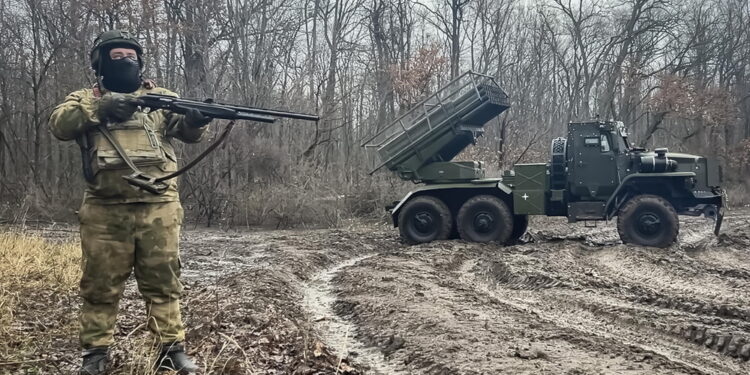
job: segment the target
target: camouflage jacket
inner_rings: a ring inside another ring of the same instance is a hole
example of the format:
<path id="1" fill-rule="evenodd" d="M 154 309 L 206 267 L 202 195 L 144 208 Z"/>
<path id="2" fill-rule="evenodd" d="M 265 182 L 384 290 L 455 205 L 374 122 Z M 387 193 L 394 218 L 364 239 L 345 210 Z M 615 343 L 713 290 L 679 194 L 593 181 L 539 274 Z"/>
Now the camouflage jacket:
<path id="1" fill-rule="evenodd" d="M 96 128 L 100 121 L 96 114 L 99 100 L 93 89 L 82 89 L 69 94 L 62 103 L 55 108 L 49 119 L 49 126 L 54 136 L 63 141 L 73 140 L 79 137 L 86 137 L 89 145 L 88 156 L 94 175 L 93 181 L 89 181 L 84 197 L 84 203 L 111 204 L 146 202 L 162 202 L 179 201 L 176 179 L 165 181 L 170 184 L 167 192 L 161 195 L 155 195 L 132 187 L 121 177 L 132 172 Z M 184 124 L 184 116 L 163 110 L 151 111 L 139 108 L 130 119 L 121 123 L 108 123 L 107 127 L 139 169 L 153 177 L 163 176 L 177 169 L 177 159 L 172 143 L 173 137 L 187 143 L 199 142 L 206 128 L 192 128 Z M 137 96 L 151 93 L 178 96 L 171 91 L 158 87 L 146 81 L 143 86 L 133 94 Z"/>

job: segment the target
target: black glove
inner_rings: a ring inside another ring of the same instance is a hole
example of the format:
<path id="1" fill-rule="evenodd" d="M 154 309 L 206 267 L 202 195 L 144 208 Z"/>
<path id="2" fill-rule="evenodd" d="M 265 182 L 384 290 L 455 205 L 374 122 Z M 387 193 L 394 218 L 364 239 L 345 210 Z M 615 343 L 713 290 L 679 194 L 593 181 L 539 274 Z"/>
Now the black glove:
<path id="1" fill-rule="evenodd" d="M 108 92 L 100 98 L 97 113 L 100 120 L 105 122 L 109 120 L 116 122 L 122 122 L 127 120 L 132 117 L 137 108 L 137 105 L 133 103 L 133 96 L 119 93 Z"/>
<path id="2" fill-rule="evenodd" d="M 189 127 L 196 128 L 201 128 L 205 126 L 211 122 L 212 118 L 204 116 L 199 110 L 192 108 L 186 111 L 184 115 L 184 124 Z"/>

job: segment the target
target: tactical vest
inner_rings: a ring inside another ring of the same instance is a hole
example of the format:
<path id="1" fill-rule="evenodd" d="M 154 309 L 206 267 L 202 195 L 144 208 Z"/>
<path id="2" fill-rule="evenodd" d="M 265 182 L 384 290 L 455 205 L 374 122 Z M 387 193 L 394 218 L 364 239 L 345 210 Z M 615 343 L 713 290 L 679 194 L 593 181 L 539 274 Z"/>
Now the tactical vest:
<path id="1" fill-rule="evenodd" d="M 141 167 L 154 166 L 159 167 L 164 173 L 173 171 L 168 166 L 177 162 L 172 145 L 165 138 L 165 131 L 163 117 L 158 111 L 148 112 L 139 109 L 127 121 L 116 123 L 108 123 L 107 128 L 136 166 Z M 89 133 L 90 141 L 90 159 L 91 167 L 94 177 L 99 171 L 121 169 L 128 169 L 128 167 L 109 141 L 98 131 L 94 130 Z M 173 163 L 169 163 L 170 159 Z"/>
<path id="2" fill-rule="evenodd" d="M 140 111 L 136 111 L 131 118 L 124 122 L 107 124 L 107 127 L 114 137 L 119 143 L 133 162 L 140 167 L 166 164 L 166 154 L 163 148 L 164 140 L 164 134 L 153 129 L 154 123 L 149 124 L 148 115 Z M 95 130 L 91 132 L 92 142 L 91 155 L 92 169 L 95 175 L 99 170 L 120 169 L 128 168 L 124 161 L 110 143 L 100 132 Z"/>

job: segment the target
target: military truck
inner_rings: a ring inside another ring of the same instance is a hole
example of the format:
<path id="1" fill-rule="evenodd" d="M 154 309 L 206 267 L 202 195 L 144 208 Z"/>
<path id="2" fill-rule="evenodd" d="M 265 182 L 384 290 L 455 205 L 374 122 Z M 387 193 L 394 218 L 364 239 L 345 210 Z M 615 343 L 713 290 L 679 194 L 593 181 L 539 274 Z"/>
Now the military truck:
<path id="1" fill-rule="evenodd" d="M 363 146 L 377 152 L 380 163 L 371 173 L 385 167 L 397 174 L 401 179 L 418 183 L 418 187 L 387 208 L 405 243 L 414 244 L 459 237 L 474 242 L 514 243 L 527 231 L 529 215 L 564 216 L 571 222 L 593 222 L 617 218 L 617 228 L 622 242 L 647 246 L 666 247 L 675 241 L 679 228 L 678 215 L 705 216 L 715 220 L 714 232 L 718 235 L 723 217 L 723 194 L 720 184 L 719 168 L 714 160 L 700 156 L 669 152 L 665 147 L 650 151 L 630 145 L 624 125 L 620 122 L 595 120 L 568 123 L 567 137 L 553 139 L 549 161 L 544 163 L 517 164 L 497 178 L 486 178 L 481 161 L 450 161 L 483 134 L 484 125 L 510 107 L 509 97 L 493 77 L 468 71 L 444 86 L 374 135 L 363 141 Z"/>

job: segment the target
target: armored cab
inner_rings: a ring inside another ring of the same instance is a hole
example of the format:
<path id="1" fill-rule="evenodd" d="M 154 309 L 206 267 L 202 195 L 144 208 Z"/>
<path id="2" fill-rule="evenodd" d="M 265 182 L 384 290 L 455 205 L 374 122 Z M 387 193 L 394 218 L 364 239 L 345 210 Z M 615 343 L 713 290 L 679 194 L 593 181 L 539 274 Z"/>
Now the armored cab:
<path id="1" fill-rule="evenodd" d="M 376 151 L 381 162 L 375 170 L 386 167 L 403 179 L 422 184 L 389 209 L 394 223 L 407 243 L 419 243 L 456 237 L 475 242 L 514 243 L 526 231 L 529 215 L 566 216 L 570 222 L 608 220 L 617 216 L 619 233 L 623 242 L 664 248 L 675 241 L 679 227 L 678 214 L 716 218 L 715 234 L 721 227 L 723 198 L 718 167 L 713 160 L 696 155 L 670 153 L 665 148 L 652 151 L 630 147 L 623 123 L 595 121 L 569 123 L 567 137 L 552 140 L 549 162 L 518 164 L 498 178 L 485 178 L 481 162 L 451 162 L 453 158 L 483 133 L 483 125 L 510 107 L 509 98 L 492 77 L 468 72 L 448 84 L 363 143 L 365 147 Z"/>
<path id="2" fill-rule="evenodd" d="M 591 121 L 569 124 L 567 137 L 553 140 L 550 167 L 550 198 L 546 215 L 566 215 L 570 222 L 585 220 L 608 220 L 617 215 L 619 233 L 623 242 L 662 247 L 670 245 L 676 238 L 679 226 L 678 215 L 705 216 L 716 220 L 715 233 L 719 231 L 722 219 L 723 192 L 720 186 L 720 169 L 714 159 L 689 154 L 671 153 L 665 148 L 658 148 L 653 151 L 630 146 L 624 124 L 620 122 Z"/>

